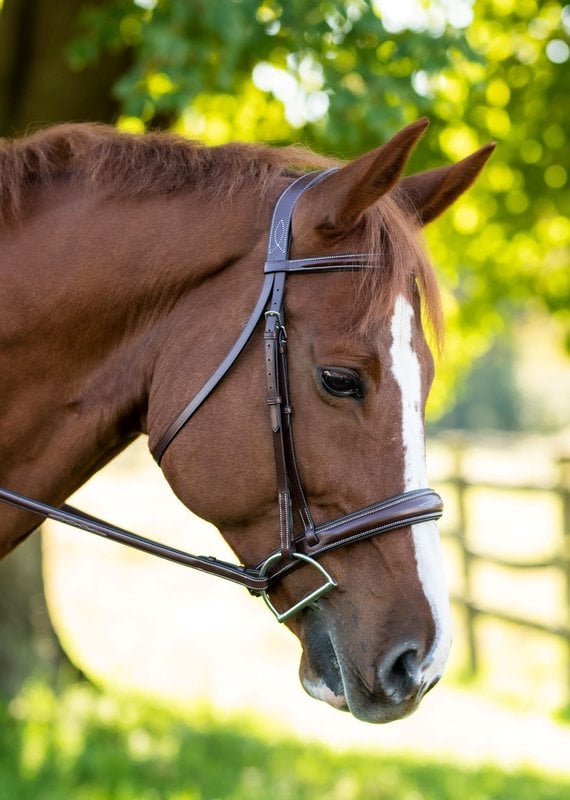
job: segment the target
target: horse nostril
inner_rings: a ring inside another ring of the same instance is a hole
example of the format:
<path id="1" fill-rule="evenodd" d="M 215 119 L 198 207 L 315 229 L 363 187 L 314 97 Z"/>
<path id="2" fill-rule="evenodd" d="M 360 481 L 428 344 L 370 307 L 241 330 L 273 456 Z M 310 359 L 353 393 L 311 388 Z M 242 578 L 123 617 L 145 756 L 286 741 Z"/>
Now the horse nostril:
<path id="1" fill-rule="evenodd" d="M 407 645 L 405 649 L 394 650 L 387 654 L 379 666 L 378 673 L 378 688 L 392 703 L 401 703 L 417 694 L 421 686 L 421 659 L 417 648 Z"/>

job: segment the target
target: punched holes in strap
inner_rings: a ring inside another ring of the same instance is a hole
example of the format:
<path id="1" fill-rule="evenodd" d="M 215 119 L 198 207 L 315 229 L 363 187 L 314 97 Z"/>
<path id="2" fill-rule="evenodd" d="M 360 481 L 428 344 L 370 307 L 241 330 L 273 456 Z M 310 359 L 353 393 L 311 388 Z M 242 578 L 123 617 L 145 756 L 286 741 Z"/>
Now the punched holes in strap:
<path id="1" fill-rule="evenodd" d="M 265 351 L 266 384 L 267 388 L 266 402 L 269 407 L 271 426 L 273 433 L 277 433 L 281 428 L 281 405 L 282 401 L 278 378 L 278 356 L 277 352 L 280 329 L 276 317 L 272 315 L 272 312 L 268 312 L 266 318 L 267 321 L 264 335 Z"/>
<path id="2" fill-rule="evenodd" d="M 286 388 L 282 385 L 286 378 L 280 369 L 281 364 L 280 349 L 285 346 L 285 333 L 281 318 L 285 277 L 285 273 L 275 274 L 273 290 L 270 307 L 266 314 L 266 323 L 264 336 L 265 348 L 267 391 L 266 401 L 269 408 L 274 452 L 278 497 L 280 551 L 283 558 L 290 559 L 295 549 L 294 545 L 292 515 L 292 505 L 289 487 L 289 470 L 284 438 L 283 410 L 283 401 Z"/>

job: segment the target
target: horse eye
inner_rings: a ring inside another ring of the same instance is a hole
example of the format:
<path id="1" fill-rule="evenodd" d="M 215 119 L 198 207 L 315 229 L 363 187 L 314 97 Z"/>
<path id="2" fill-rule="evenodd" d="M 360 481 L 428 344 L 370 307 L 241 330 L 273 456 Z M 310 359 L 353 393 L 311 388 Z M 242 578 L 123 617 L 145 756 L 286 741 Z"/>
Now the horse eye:
<path id="1" fill-rule="evenodd" d="M 329 394 L 340 397 L 350 397 L 360 399 L 364 398 L 364 389 L 359 374 L 354 370 L 348 368 L 328 367 L 324 367 L 319 369 L 319 376 L 321 384 Z"/>

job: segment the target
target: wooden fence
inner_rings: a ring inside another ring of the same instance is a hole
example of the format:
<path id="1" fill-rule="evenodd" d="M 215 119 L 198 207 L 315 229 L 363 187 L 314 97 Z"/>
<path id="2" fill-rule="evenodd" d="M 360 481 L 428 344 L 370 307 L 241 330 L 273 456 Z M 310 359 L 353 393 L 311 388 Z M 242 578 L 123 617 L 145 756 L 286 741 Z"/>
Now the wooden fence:
<path id="1" fill-rule="evenodd" d="M 565 695 L 570 705 L 570 456 L 563 456 L 551 448 L 551 468 L 550 480 L 513 482 L 510 475 L 508 481 L 470 476 L 466 463 L 469 452 L 476 442 L 479 447 L 482 440 L 454 435 L 445 438 L 445 447 L 448 453 L 447 468 L 435 477 L 435 485 L 447 499 L 452 499 L 456 505 L 454 524 L 450 527 L 442 526 L 442 536 L 454 542 L 460 554 L 459 591 L 452 594 L 452 601 L 463 613 L 467 646 L 468 668 L 473 676 L 478 672 L 480 664 L 477 624 L 480 619 L 488 618 L 540 632 L 556 638 L 563 643 L 566 653 Z M 541 494 L 548 493 L 559 505 L 560 530 L 556 534 L 556 547 L 547 557 L 536 560 L 515 560 L 479 551 L 476 544 L 477 538 L 469 510 L 470 494 L 475 490 L 502 491 L 510 493 Z M 517 571 L 556 570 L 564 582 L 564 608 L 557 610 L 563 624 L 552 624 L 527 618 L 522 614 L 511 613 L 496 607 L 490 607 L 478 601 L 473 578 L 476 567 L 482 563 Z"/>

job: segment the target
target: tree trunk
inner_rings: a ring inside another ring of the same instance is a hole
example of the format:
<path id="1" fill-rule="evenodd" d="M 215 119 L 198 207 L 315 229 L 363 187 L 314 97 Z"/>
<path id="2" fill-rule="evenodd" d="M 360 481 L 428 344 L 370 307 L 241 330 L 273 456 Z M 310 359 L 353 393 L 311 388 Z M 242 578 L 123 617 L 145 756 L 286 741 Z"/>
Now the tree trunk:
<path id="1" fill-rule="evenodd" d="M 7 697 L 13 696 L 30 675 L 40 675 L 55 683 L 59 680 L 62 666 L 68 663 L 51 626 L 44 597 L 41 564 L 40 537 L 37 533 L 31 536 L 12 553 L 0 563 L 0 696 Z M 73 674 L 73 668 L 69 665 L 68 674 Z"/>
<path id="2" fill-rule="evenodd" d="M 106 54 L 98 63 L 78 72 L 71 71 L 65 56 L 65 50 L 71 40 L 84 32 L 80 26 L 78 16 L 83 6 L 110 5 L 108 0 L 35 0 L 5 0 L 0 16 L 0 136 L 14 136 L 31 129 L 62 121 L 112 121 L 118 113 L 118 106 L 111 93 L 112 85 L 128 65 L 128 53 Z"/>
<path id="3" fill-rule="evenodd" d="M 100 63 L 77 73 L 70 70 L 65 57 L 65 48 L 80 32 L 78 13 L 84 5 L 109 5 L 109 0 L 5 0 L 0 15 L 0 136 L 12 137 L 43 125 L 64 121 L 112 121 L 119 111 L 111 93 L 111 87 L 127 66 L 127 54 L 105 56 Z M 0 694 L 13 694 L 31 673 L 54 673 L 64 659 L 50 624 L 44 601 L 39 534 L 34 534 L 0 564 Z"/>

